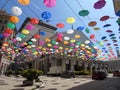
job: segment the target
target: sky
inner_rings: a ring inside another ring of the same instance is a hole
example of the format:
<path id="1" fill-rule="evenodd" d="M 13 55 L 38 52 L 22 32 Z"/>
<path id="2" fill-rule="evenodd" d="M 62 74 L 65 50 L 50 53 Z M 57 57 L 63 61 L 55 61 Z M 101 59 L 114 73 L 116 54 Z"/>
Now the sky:
<path id="1" fill-rule="evenodd" d="M 19 0 L 0 0 L 0 8 L 8 13 L 12 15 L 11 8 L 15 6 L 17 6 L 22 9 L 22 13 L 19 17 L 19 21 L 16 25 L 18 31 L 20 27 L 24 21 L 26 17 L 35 17 L 46 22 L 46 20 L 40 15 L 44 12 L 47 11 L 51 13 L 51 17 L 47 23 L 48 23 L 56 27 L 56 24 L 61 23 L 65 24 L 64 25 L 64 28 L 59 28 L 58 27 L 57 32 L 64 32 L 70 29 L 75 29 L 75 31 L 78 27 L 83 26 L 84 28 L 85 29 L 81 31 L 100 49 L 103 56 L 106 55 L 108 55 L 110 51 L 109 51 L 111 47 L 115 54 L 114 56 L 116 56 L 116 47 L 119 49 L 119 41 L 120 43 L 119 36 L 119 27 L 117 23 L 115 22 L 117 21 L 119 17 L 115 15 L 114 7 L 113 4 L 113 0 L 102 0 L 106 2 L 105 6 L 100 9 L 96 9 L 95 10 L 94 5 L 98 0 L 56 0 L 56 4 L 54 7 L 50 8 L 45 5 L 43 1 L 45 0 L 30 0 L 30 1 L 29 5 L 22 5 L 17 1 Z M 89 14 L 85 16 L 80 16 L 78 13 L 83 10 L 88 10 L 89 12 Z M 66 20 L 66 19 L 70 17 L 73 17 L 75 20 L 75 22 L 71 24 L 67 23 Z M 91 27 L 87 24 L 92 21 L 96 21 L 97 24 L 93 27 Z M 109 38 L 111 38 L 110 34 L 115 34 L 114 37 L 116 37 L 117 42 L 113 43 L 113 40 Z M 109 18 L 108 19 L 104 21 L 100 21 L 100 17 L 101 18 L 104 16 L 109 16 Z M 94 39 L 90 39 L 91 34 L 95 36 Z M 88 33 L 84 30 L 87 28 L 88 28 L 90 32 Z M 107 24 L 108 24 L 112 25 L 107 27 L 102 27 Z M 112 32 L 113 33 L 106 32 L 107 30 L 111 30 Z M 94 30 L 94 28 L 99 28 L 99 30 Z M 103 41 L 102 37 L 106 37 Z M 113 46 L 115 45 L 113 44 L 118 44 L 118 46 Z M 110 44 L 109 46 L 107 45 Z M 105 41 L 106 40 L 108 41 Z M 103 45 L 100 45 L 101 44 Z"/>

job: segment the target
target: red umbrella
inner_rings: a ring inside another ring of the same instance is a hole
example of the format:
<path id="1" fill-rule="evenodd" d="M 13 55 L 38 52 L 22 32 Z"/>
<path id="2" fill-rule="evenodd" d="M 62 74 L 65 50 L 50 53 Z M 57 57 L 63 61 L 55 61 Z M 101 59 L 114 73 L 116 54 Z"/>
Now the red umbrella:
<path id="1" fill-rule="evenodd" d="M 94 5 L 95 10 L 96 9 L 100 9 L 104 7 L 106 3 L 106 1 L 104 0 L 101 0 L 97 1 Z"/>
<path id="2" fill-rule="evenodd" d="M 105 21 L 109 19 L 111 17 L 107 16 L 104 16 L 100 18 L 100 21 Z"/>
<path id="3" fill-rule="evenodd" d="M 95 35 L 93 33 L 91 36 L 90 34 L 90 39 L 94 39 L 95 37 Z"/>
<path id="4" fill-rule="evenodd" d="M 56 4 L 56 0 L 44 0 L 44 2 L 45 6 L 51 8 L 55 6 Z"/>
<path id="5" fill-rule="evenodd" d="M 59 28 L 64 28 L 64 24 L 63 23 L 59 23 L 55 25 Z"/>

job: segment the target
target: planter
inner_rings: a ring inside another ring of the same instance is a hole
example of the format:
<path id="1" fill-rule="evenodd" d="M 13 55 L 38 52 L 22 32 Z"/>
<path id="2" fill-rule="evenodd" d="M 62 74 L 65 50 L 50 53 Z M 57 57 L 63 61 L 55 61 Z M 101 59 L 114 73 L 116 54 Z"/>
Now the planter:
<path id="1" fill-rule="evenodd" d="M 32 86 L 34 82 L 32 81 L 34 80 L 24 80 L 23 83 L 24 86 Z"/>

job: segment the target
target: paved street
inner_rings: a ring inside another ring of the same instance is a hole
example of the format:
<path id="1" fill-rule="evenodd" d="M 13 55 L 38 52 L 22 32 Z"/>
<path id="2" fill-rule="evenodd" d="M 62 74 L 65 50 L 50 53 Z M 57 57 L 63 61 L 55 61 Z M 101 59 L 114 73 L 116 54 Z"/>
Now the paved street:
<path id="1" fill-rule="evenodd" d="M 72 78 L 68 79 L 56 77 L 51 77 L 41 76 L 41 78 L 40 76 L 41 80 L 46 82 L 45 87 L 44 87 L 39 90 L 120 90 L 120 78 L 118 77 L 112 77 L 112 75 L 110 75 L 104 80 L 93 80 L 89 77 L 84 78 L 82 77 Z M 0 76 L 0 90 L 32 90 L 30 89 L 35 88 L 35 85 L 37 85 L 41 83 L 36 83 L 32 86 L 30 86 L 24 87 L 20 85 L 22 85 L 22 81 L 25 79 L 21 78 L 9 77 Z"/>

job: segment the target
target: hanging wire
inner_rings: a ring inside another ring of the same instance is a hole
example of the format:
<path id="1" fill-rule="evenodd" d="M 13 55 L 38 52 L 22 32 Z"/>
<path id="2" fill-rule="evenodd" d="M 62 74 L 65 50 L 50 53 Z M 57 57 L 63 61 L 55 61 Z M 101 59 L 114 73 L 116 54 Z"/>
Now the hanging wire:
<path id="1" fill-rule="evenodd" d="M 74 16 L 75 14 L 77 18 L 78 16 L 78 19 L 82 22 L 85 27 L 88 27 L 86 25 L 79 17 L 69 4 L 65 1 L 67 0 L 64 0 L 66 4 L 74 14 Z M 82 9 L 84 8 L 80 5 Z M 90 19 L 89 18 L 89 20 L 90 20 Z M 99 35 L 100 35 L 100 34 L 99 33 Z M 92 41 L 91 40 L 91 42 L 92 42 Z"/>
<path id="2" fill-rule="evenodd" d="M 39 20 L 39 16 L 35 13 L 35 11 L 30 8 L 32 7 L 27 6 L 34 14 Z"/>
<path id="3" fill-rule="evenodd" d="M 80 7 L 81 8 L 84 10 L 84 9 L 78 0 L 76 0 Z M 90 22 L 91 20 L 89 16 L 87 16 L 89 20 Z M 103 36 L 98 32 L 97 30 L 98 35 Z"/>
<path id="4" fill-rule="evenodd" d="M 2 4 L 4 5 L 0 8 L 3 9 L 4 9 L 4 8 L 7 4 L 9 1 L 10 0 L 8 0 L 4 3 L 6 4 Z"/>
<path id="5" fill-rule="evenodd" d="M 81 20 L 75 12 L 71 7 L 66 1 L 67 0 L 64 0 L 66 4 L 74 14 L 77 18 L 78 17 L 78 18 L 83 24 L 83 25 L 87 27 L 85 23 Z"/>
<path id="6" fill-rule="evenodd" d="M 31 2 L 32 5 L 38 9 L 42 11 L 43 11 L 43 10 L 33 3 Z"/>
<path id="7" fill-rule="evenodd" d="M 33 14 L 38 18 L 40 17 L 34 12 L 36 11 L 32 10 L 32 8 L 27 5 L 26 7 L 27 7 L 33 12 L 31 13 L 35 13 Z M 23 1 L 24 3 L 26 2 L 24 1 Z"/>
<path id="8" fill-rule="evenodd" d="M 78 4 L 82 9 L 83 11 L 84 9 L 78 0 L 76 0 Z M 91 21 L 89 17 L 90 16 L 87 16 L 90 21 Z"/>

